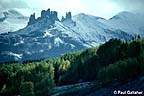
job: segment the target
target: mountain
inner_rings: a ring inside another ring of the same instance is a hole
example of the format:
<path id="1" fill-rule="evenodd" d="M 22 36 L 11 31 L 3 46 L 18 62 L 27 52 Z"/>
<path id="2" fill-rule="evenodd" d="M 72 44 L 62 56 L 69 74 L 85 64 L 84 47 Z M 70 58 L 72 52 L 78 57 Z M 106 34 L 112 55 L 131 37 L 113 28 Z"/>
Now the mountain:
<path id="1" fill-rule="evenodd" d="M 0 12 L 0 35 L 1 33 L 12 32 L 18 30 L 25 27 L 27 23 L 28 19 L 29 18 L 22 15 L 22 14 L 17 11 L 13 9 L 9 10 L 8 10 Z"/>
<path id="2" fill-rule="evenodd" d="M 50 9 L 47 10 L 42 10 L 41 15 L 40 17 L 36 18 L 34 13 L 31 15 L 29 19 L 28 23 L 26 27 L 17 31 L 10 33 L 5 33 L 0 35 L 0 62 L 11 61 L 20 61 L 29 60 L 40 59 L 57 56 L 62 55 L 63 53 L 75 50 L 79 50 L 84 48 L 96 46 L 103 43 L 108 40 L 112 38 L 116 38 L 130 40 L 133 36 L 134 35 L 138 35 L 124 30 L 122 28 L 118 28 L 118 26 L 113 26 L 116 24 L 128 26 L 129 22 L 125 23 L 123 23 L 125 19 L 128 19 L 128 17 L 123 17 L 119 19 L 120 23 L 117 23 L 116 17 L 121 17 L 121 14 L 115 15 L 112 19 L 106 20 L 100 17 L 93 16 L 82 13 L 72 17 L 71 12 L 66 13 L 66 17 L 62 17 L 62 20 L 59 20 L 57 15 L 59 14 L 55 11 L 51 11 Z M 133 15 L 128 15 L 130 19 L 130 20 L 127 21 L 131 21 L 131 17 L 135 20 L 138 20 L 135 18 L 133 18 Z M 138 30 L 138 33 L 143 36 L 142 32 Z M 127 14 L 132 14 L 130 13 L 122 13 L 123 16 L 123 14 L 127 16 Z M 139 20 L 135 23 L 139 22 Z M 141 22 L 140 25 L 142 25 Z M 112 24 L 114 25 L 109 25 Z"/>
<path id="3" fill-rule="evenodd" d="M 100 22 L 112 28 L 120 29 L 120 30 L 124 31 L 129 34 L 133 35 L 137 34 L 138 35 L 144 36 L 144 22 L 143 15 L 136 14 L 128 12 L 122 11 L 124 12 L 121 12 L 118 14 L 114 16 L 108 20 L 103 19 L 99 19 L 99 23 Z"/>

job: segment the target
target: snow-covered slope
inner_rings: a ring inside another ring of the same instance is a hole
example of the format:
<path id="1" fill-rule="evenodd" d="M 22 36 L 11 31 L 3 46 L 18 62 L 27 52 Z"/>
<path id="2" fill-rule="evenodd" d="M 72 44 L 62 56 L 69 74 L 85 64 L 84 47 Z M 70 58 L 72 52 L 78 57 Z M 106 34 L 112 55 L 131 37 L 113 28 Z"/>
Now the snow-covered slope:
<path id="1" fill-rule="evenodd" d="M 79 14 L 73 17 L 73 21 L 69 20 L 68 22 L 68 20 L 64 22 L 61 23 L 65 25 L 63 26 L 66 26 L 72 30 L 73 32 L 77 33 L 76 36 L 72 36 L 75 37 L 81 36 L 78 38 L 82 38 L 79 40 L 82 40 L 87 43 L 86 46 L 97 46 L 95 45 L 100 44 L 112 38 L 123 38 L 124 34 L 125 36 L 129 35 L 124 33 L 126 32 L 123 32 L 123 31 L 112 28 L 98 21 L 100 19 L 104 19 L 102 18 L 93 16 L 82 13 L 80 14 Z M 73 34 L 71 31 L 69 34 L 71 33 Z"/>
<path id="2" fill-rule="evenodd" d="M 26 26 L 28 21 L 28 17 L 26 17 L 19 13 L 18 11 L 14 10 L 9 10 L 1 12 L 0 13 L 0 35 L 1 33 L 12 32 L 18 30 L 25 27 Z"/>
<path id="3" fill-rule="evenodd" d="M 46 10 L 48 11 L 43 10 L 40 17 L 36 19 L 35 14 L 31 15 L 27 26 L 26 27 L 15 32 L 2 34 L 0 36 L 0 62 L 9 61 L 15 61 L 13 60 L 20 61 L 29 60 L 40 59 L 49 57 L 58 56 L 63 54 L 66 52 L 74 50 L 79 50 L 83 48 L 96 46 L 112 38 L 128 39 L 132 38 L 132 37 L 131 33 L 126 32 L 114 27 L 110 27 L 105 19 L 98 17 L 92 16 L 85 14 L 82 13 L 77 15 L 73 17 L 71 16 L 71 12 L 67 13 L 65 19 L 64 16 L 62 21 L 58 20 L 56 11 L 50 11 L 50 9 Z"/>
<path id="4" fill-rule="evenodd" d="M 123 11 L 125 12 L 120 12 L 120 13 L 112 17 L 111 19 L 107 20 L 103 19 L 99 19 L 98 21 L 108 26 L 113 28 L 122 30 L 129 34 L 135 34 L 144 36 L 144 21 L 143 17 L 137 14 L 129 13 L 131 12 L 127 12 Z"/>

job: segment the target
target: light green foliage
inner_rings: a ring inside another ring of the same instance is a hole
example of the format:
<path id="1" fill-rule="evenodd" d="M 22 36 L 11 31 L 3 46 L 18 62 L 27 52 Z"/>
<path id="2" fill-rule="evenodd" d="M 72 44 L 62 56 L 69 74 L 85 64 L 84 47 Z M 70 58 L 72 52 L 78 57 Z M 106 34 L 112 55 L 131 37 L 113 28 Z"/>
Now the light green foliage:
<path id="1" fill-rule="evenodd" d="M 24 82 L 28 82 L 31 81 L 33 83 L 34 87 L 34 94 L 37 96 L 39 96 L 39 94 L 46 94 L 42 96 L 46 96 L 51 93 L 52 88 L 54 85 L 54 79 L 53 81 L 54 75 L 54 69 L 52 64 L 49 64 L 44 61 L 41 62 L 37 62 L 24 64 L 16 64 L 2 65 L 2 68 L 0 72 L 5 72 L 5 74 L 8 74 L 7 79 L 7 81 L 5 85 L 6 85 L 6 88 L 4 89 L 5 93 L 10 94 L 15 94 L 19 93 L 21 89 L 20 88 L 21 85 L 21 88 L 23 88 L 23 85 L 27 86 L 31 85 L 28 83 L 28 84 Z M 46 87 L 44 89 L 40 89 L 40 86 Z M 23 95 L 24 93 L 23 94 L 23 90 L 24 92 L 26 91 L 22 89 L 22 93 Z M 46 91 L 41 91 L 44 90 L 47 89 Z M 24 94 L 29 94 L 30 93 L 26 93 Z M 36 93 L 39 92 L 38 94 Z"/>

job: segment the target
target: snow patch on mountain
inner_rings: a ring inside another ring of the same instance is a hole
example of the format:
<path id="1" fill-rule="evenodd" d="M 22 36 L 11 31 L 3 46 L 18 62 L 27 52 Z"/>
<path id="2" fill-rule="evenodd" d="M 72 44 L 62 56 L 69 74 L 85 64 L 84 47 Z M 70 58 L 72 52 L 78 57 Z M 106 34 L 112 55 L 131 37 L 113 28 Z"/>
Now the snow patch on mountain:
<path id="1" fill-rule="evenodd" d="M 58 36 L 56 39 L 55 37 L 54 43 L 57 47 L 58 46 L 63 43 L 64 43 Z"/>
<path id="2" fill-rule="evenodd" d="M 10 55 L 8 56 L 13 56 L 16 61 L 21 60 L 21 59 L 23 55 L 23 54 L 14 53 L 12 52 L 6 51 L 1 54 L 3 54 Z"/>
<path id="3" fill-rule="evenodd" d="M 46 37 L 52 37 L 53 35 L 49 32 L 51 31 L 46 30 L 43 37 L 45 38 Z"/>

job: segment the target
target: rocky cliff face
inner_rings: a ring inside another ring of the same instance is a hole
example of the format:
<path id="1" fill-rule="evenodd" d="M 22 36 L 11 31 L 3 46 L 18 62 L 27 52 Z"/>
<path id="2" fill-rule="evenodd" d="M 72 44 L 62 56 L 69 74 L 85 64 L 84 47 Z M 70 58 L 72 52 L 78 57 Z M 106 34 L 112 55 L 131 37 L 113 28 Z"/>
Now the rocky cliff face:
<path id="1" fill-rule="evenodd" d="M 72 17 L 71 12 L 67 12 L 65 17 L 62 16 L 61 22 L 68 20 L 72 20 Z"/>
<path id="2" fill-rule="evenodd" d="M 35 14 L 35 13 L 31 15 L 29 19 L 28 25 L 31 25 L 36 23 Z"/>
<path id="3" fill-rule="evenodd" d="M 51 25 L 55 23 L 55 21 L 59 21 L 58 17 L 58 13 L 55 11 L 50 11 L 50 10 L 49 8 L 46 12 L 46 10 L 42 10 L 41 13 L 41 17 L 40 17 L 36 19 L 35 17 L 35 13 L 31 15 L 29 19 L 28 26 L 36 23 L 40 21 L 45 19 L 45 22 L 48 22 L 46 21 L 51 22 Z"/>

